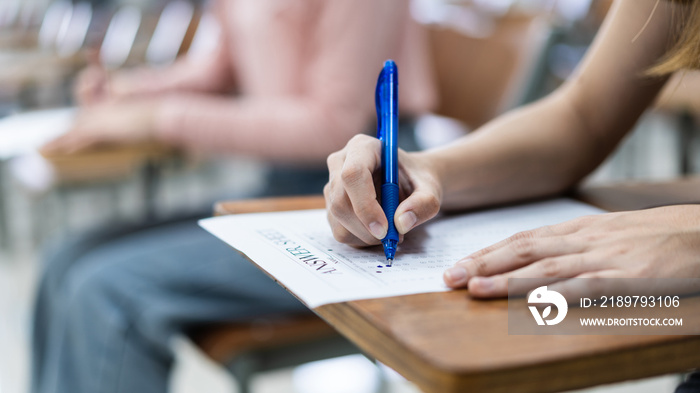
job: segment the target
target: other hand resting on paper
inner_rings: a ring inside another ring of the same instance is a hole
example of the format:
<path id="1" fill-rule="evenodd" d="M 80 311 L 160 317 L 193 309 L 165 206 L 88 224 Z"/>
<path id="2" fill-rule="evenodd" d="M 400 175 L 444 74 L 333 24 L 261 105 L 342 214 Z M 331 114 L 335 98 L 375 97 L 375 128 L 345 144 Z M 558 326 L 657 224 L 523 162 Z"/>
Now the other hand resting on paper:
<path id="1" fill-rule="evenodd" d="M 522 232 L 466 257 L 444 273 L 445 283 L 455 288 L 468 286 L 471 295 L 478 297 L 500 297 L 508 295 L 507 283 L 509 278 L 549 277 L 554 278 L 673 278 L 700 277 L 700 206 L 682 205 L 631 212 L 611 213 L 594 216 L 586 216 L 559 224 Z"/>

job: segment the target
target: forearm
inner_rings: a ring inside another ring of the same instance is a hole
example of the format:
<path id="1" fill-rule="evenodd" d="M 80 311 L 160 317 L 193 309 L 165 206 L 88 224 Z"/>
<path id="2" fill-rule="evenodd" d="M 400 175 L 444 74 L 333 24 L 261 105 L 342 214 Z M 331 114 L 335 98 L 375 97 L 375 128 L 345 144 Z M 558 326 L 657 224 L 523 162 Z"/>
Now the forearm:
<path id="1" fill-rule="evenodd" d="M 599 164 L 614 146 L 610 141 L 593 137 L 587 133 L 577 115 L 561 97 L 553 96 L 543 101 L 516 111 L 500 118 L 448 147 L 425 152 L 426 159 L 432 163 L 443 187 L 443 207 L 447 209 L 469 208 L 553 194 L 563 191 L 578 181 Z"/>
<path id="2" fill-rule="evenodd" d="M 362 132 L 368 122 L 367 111 L 361 108 L 345 107 L 341 108 L 304 98 L 244 99 L 198 95 L 180 95 L 164 99 L 157 114 L 157 136 L 164 142 L 185 148 L 246 155 L 277 162 L 299 164 L 322 164 L 331 152 L 340 148 L 352 135 Z"/>
<path id="3" fill-rule="evenodd" d="M 667 78 L 647 77 L 643 74 L 657 62 L 673 42 L 669 27 L 674 20 L 672 16 L 676 6 L 664 3 L 657 8 L 654 0 L 625 0 L 617 2 L 586 57 L 570 81 L 546 99 L 500 118 L 448 148 L 428 153 L 429 162 L 434 162 L 444 186 L 444 203 L 446 208 L 464 208 L 542 196 L 559 192 L 573 185 L 592 170 L 610 153 L 655 97 Z"/>
<path id="4" fill-rule="evenodd" d="M 225 65 L 211 62 L 198 64 L 186 59 L 182 59 L 170 67 L 163 69 L 142 68 L 121 72 L 112 76 L 109 84 L 110 94 L 113 98 L 120 99 L 160 95 L 177 91 L 208 92 L 223 92 L 231 89 L 233 85 L 232 77 L 226 69 Z"/>

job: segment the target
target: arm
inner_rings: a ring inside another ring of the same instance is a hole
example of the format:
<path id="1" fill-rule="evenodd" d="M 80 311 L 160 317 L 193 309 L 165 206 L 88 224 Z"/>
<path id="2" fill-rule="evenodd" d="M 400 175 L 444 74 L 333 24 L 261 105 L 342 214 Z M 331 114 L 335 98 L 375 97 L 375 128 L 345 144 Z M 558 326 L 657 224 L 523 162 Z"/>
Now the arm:
<path id="1" fill-rule="evenodd" d="M 366 127 L 373 113 L 373 91 L 379 64 L 398 50 L 408 15 L 408 4 L 402 0 L 388 0 L 378 3 L 371 0 L 319 0 L 303 4 L 304 14 L 286 15 L 290 18 L 270 18 L 274 23 L 264 27 L 265 34 L 261 36 L 240 37 L 250 51 L 237 54 L 248 62 L 246 85 L 255 87 L 255 94 L 238 98 L 181 92 L 155 97 L 98 105 L 81 114 L 73 130 L 47 146 L 48 151 L 77 151 L 99 144 L 125 144 L 155 139 L 170 144 L 187 148 L 245 154 L 268 160 L 297 164 L 320 163 L 333 151 Z M 422 92 L 421 96 L 408 101 L 415 106 L 427 106 L 430 101 L 429 93 Z M 268 45 L 251 52 L 250 45 Z M 309 20 L 318 22 L 309 26 Z"/>
<path id="2" fill-rule="evenodd" d="M 166 93 L 175 90 L 206 91 L 212 92 L 226 89 L 233 84 L 223 61 L 224 51 L 220 50 L 216 56 L 197 65 L 191 64 L 184 60 L 166 70 L 159 72 L 152 70 L 133 71 L 115 78 L 109 78 L 101 68 L 89 68 L 84 71 L 76 87 L 76 95 L 81 108 L 70 131 L 62 135 L 45 145 L 42 150 L 48 153 L 56 153 L 71 154 L 100 145 L 113 144 L 138 144 L 152 141 L 156 122 L 156 113 Z"/>
<path id="3" fill-rule="evenodd" d="M 75 86 L 75 97 L 81 105 L 97 104 L 109 100 L 117 101 L 127 99 L 141 98 L 176 91 L 222 92 L 229 91 L 233 88 L 233 75 L 230 65 L 230 54 L 228 50 L 228 44 L 219 29 L 216 37 L 211 37 L 217 40 L 216 49 L 202 58 L 196 59 L 186 56 L 181 57 L 172 65 L 166 68 L 156 69 L 143 67 L 124 71 L 119 71 L 110 74 L 98 64 L 96 58 L 93 65 L 83 71 L 79 77 Z M 217 3 L 213 12 L 219 20 L 224 13 L 223 3 Z M 200 24 L 212 19 L 202 18 Z"/>
<path id="4" fill-rule="evenodd" d="M 124 101 L 128 99 L 142 99 L 173 91 L 199 91 L 222 92 L 231 89 L 233 85 L 232 78 L 226 71 L 219 53 L 209 58 L 195 63 L 187 59 L 180 59 L 173 65 L 165 69 L 157 71 L 147 68 L 143 68 L 127 71 L 121 71 L 111 74 L 99 65 L 95 64 L 88 67 L 81 72 L 75 84 L 74 91 L 74 98 L 80 106 L 87 106 L 112 102 Z"/>
<path id="5" fill-rule="evenodd" d="M 461 208 L 545 195 L 560 192 L 573 185 L 595 168 L 615 147 L 649 105 L 665 82 L 665 78 L 648 78 L 641 75 L 667 51 L 671 43 L 671 14 L 676 6 L 661 1 L 645 29 L 641 31 L 657 1 L 653 0 L 634 1 L 624 0 L 617 3 L 581 65 L 571 80 L 548 98 L 498 119 L 456 144 L 444 149 L 427 153 L 437 165 L 438 175 L 445 186 L 445 208 Z"/>
<path id="6" fill-rule="evenodd" d="M 606 291 L 608 281 L 599 281 L 599 286 L 585 287 L 566 278 L 698 277 L 700 267 L 697 261 L 700 209 L 695 206 L 676 206 L 635 212 L 613 213 L 582 218 L 520 233 L 468 256 L 446 271 L 444 277 L 447 284 L 453 287 L 469 287 L 472 297 L 498 297 L 508 295 L 508 278 L 545 277 L 556 283 L 552 286 L 572 299 L 582 295 L 591 296 L 593 291 Z M 654 6 L 654 1 L 619 1 L 577 75 L 553 97 L 522 112 L 519 120 L 528 126 L 527 110 L 531 115 L 540 114 L 550 122 L 549 111 L 562 116 L 553 124 L 561 128 L 560 134 L 570 134 L 568 141 L 557 137 L 556 133 L 540 129 L 542 141 L 529 151 L 536 154 L 514 162 L 514 166 L 523 166 L 525 175 L 537 180 L 529 187 L 522 184 L 495 189 L 519 197 L 535 196 L 562 190 L 576 182 L 598 164 L 609 153 L 646 107 L 650 105 L 667 78 L 651 79 L 638 76 L 662 57 L 673 42 L 671 34 L 674 12 L 677 18 L 682 14 L 676 5 L 661 2 L 646 28 L 633 43 L 630 38 L 635 35 L 633 26 L 642 22 Z M 508 178 L 509 170 L 501 171 L 494 167 L 494 172 Z M 513 136 L 513 142 L 527 145 L 528 141 Z M 523 153 L 515 147 L 509 154 Z M 556 149 L 540 148 L 550 143 Z"/>
<path id="7" fill-rule="evenodd" d="M 567 189 L 596 167 L 612 150 L 653 99 L 666 78 L 646 78 L 641 74 L 656 62 L 672 44 L 670 33 L 671 16 L 677 6 L 667 2 L 661 2 L 646 27 L 642 30 L 657 0 L 621 0 L 615 6 L 582 64 L 569 82 L 545 99 L 496 119 L 479 130 L 444 148 L 421 153 L 403 154 L 404 189 L 408 196 L 396 210 L 397 228 L 402 234 L 433 217 L 441 207 L 448 209 L 468 208 L 553 194 Z M 374 196 L 371 173 L 379 167 L 378 145 L 370 139 L 356 138 L 345 149 L 329 158 L 330 182 L 327 192 L 328 205 L 331 209 L 331 221 L 338 239 L 353 244 L 375 244 L 385 231 L 386 220 Z M 375 236 L 371 235 L 370 224 L 375 224 Z"/>
<path id="8" fill-rule="evenodd" d="M 180 91 L 209 92 L 226 92 L 233 88 L 234 77 L 231 67 L 230 43 L 221 28 L 227 26 L 227 18 L 230 12 L 225 1 L 214 1 L 210 11 L 214 18 L 201 18 L 199 23 L 206 23 L 215 20 L 218 25 L 216 31 L 216 37 L 210 37 L 216 41 L 216 47 L 211 53 L 195 59 L 188 56 L 182 56 L 172 65 L 164 69 L 140 68 L 130 71 L 125 71 L 115 74 L 109 82 L 110 93 L 116 98 L 128 98 L 159 95 L 164 93 Z"/>
<path id="9" fill-rule="evenodd" d="M 229 54 L 224 43 L 220 42 L 214 52 L 202 59 L 191 59 L 185 56 L 179 59 L 172 65 L 164 69 L 140 68 L 128 71 L 121 71 L 109 77 L 107 82 L 108 98 L 120 100 L 161 95 L 168 93 L 185 91 L 196 92 L 222 93 L 229 91 L 233 88 L 233 76 L 228 58 Z"/>

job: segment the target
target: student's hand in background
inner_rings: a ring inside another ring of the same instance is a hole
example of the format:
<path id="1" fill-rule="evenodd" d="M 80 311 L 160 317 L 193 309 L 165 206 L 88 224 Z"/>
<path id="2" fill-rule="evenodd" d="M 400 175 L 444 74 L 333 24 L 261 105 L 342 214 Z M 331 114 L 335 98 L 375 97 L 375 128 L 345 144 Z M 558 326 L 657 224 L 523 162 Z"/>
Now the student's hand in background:
<path id="1" fill-rule="evenodd" d="M 329 182 L 324 189 L 328 217 L 334 236 L 338 241 L 358 247 L 380 244 L 380 240 L 386 235 L 388 224 L 384 213 L 377 199 L 376 181 L 381 165 L 381 144 L 378 139 L 364 135 L 358 135 L 350 140 L 344 149 L 328 156 Z M 402 201 L 395 212 L 395 223 L 398 231 L 402 235 L 438 214 L 442 196 L 442 187 L 431 161 L 422 153 L 409 153 L 399 150 L 400 182 L 400 190 Z"/>
<path id="2" fill-rule="evenodd" d="M 79 106 L 91 106 L 113 101 L 122 101 L 127 99 L 131 99 L 147 95 L 143 92 L 138 93 L 145 85 L 149 85 L 152 81 L 147 78 L 132 77 L 132 75 L 138 75 L 138 71 L 132 71 L 110 72 L 104 68 L 95 61 L 81 71 L 76 80 L 73 93 L 76 101 Z"/>
<path id="3" fill-rule="evenodd" d="M 71 130 L 67 133 L 48 143 L 42 150 L 48 153 L 75 153 L 93 147 L 107 145 L 122 145 L 146 143 L 152 140 L 155 128 L 155 117 L 156 107 L 153 102 L 143 100 L 132 102 L 113 102 L 103 103 L 81 109 Z"/>
<path id="4" fill-rule="evenodd" d="M 700 277 L 700 205 L 682 205 L 631 212 L 612 213 L 583 217 L 559 224 L 519 233 L 496 244 L 468 256 L 446 271 L 444 277 L 446 283 L 453 288 L 468 287 L 471 296 L 488 298 L 508 296 L 508 278 L 675 278 Z M 559 287 L 566 290 L 567 282 L 562 282 Z"/>
<path id="5" fill-rule="evenodd" d="M 90 65 L 79 74 L 74 87 L 74 96 L 79 106 L 85 106 L 94 105 L 107 100 L 110 96 L 110 75 L 104 68 L 98 65 Z"/>

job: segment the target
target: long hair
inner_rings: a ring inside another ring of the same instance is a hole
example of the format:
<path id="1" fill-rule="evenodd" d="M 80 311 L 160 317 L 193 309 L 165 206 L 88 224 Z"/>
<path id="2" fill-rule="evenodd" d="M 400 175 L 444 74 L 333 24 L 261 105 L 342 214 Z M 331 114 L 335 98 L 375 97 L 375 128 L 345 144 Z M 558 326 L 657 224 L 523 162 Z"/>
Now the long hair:
<path id="1" fill-rule="evenodd" d="M 678 41 L 668 54 L 661 59 L 660 63 L 656 65 L 649 70 L 649 74 L 656 75 L 663 75 L 675 72 L 681 69 L 700 69 L 700 0 L 671 0 L 672 2 L 687 4 L 689 14 L 687 20 L 682 29 L 678 33 Z"/>

